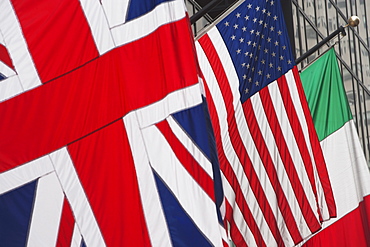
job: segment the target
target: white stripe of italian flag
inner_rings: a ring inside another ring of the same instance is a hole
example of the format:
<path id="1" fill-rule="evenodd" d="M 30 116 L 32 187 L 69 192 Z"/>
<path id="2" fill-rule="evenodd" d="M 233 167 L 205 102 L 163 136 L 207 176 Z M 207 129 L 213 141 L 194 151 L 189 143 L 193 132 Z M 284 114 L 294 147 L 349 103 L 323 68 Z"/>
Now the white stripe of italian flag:
<path id="1" fill-rule="evenodd" d="M 303 246 L 340 246 L 370 246 L 370 176 L 365 157 L 356 130 L 342 81 L 334 49 L 331 49 L 301 73 L 301 79 L 307 99 L 327 165 L 328 172 L 330 178 L 337 207 L 337 213 L 338 217 L 325 222 L 322 230 L 308 240 Z"/>

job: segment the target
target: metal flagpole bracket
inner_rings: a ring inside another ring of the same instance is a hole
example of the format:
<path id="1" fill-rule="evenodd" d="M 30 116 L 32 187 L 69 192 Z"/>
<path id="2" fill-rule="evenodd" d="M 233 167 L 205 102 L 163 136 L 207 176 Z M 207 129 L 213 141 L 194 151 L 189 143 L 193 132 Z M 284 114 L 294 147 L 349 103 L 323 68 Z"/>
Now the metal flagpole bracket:
<path id="1" fill-rule="evenodd" d="M 223 1 L 221 0 L 214 0 L 210 2 L 196 13 L 192 16 L 191 16 L 190 20 L 191 24 L 193 24 L 207 13 Z"/>
<path id="2" fill-rule="evenodd" d="M 346 35 L 345 28 L 349 26 L 354 27 L 356 27 L 359 23 L 359 17 L 355 16 L 351 16 L 348 21 L 348 24 L 344 26 L 341 26 L 327 37 L 310 49 L 304 54 L 300 57 L 295 60 L 296 64 L 298 64 L 315 52 L 320 48 L 326 43 L 336 36 L 340 33 L 344 36 Z"/>

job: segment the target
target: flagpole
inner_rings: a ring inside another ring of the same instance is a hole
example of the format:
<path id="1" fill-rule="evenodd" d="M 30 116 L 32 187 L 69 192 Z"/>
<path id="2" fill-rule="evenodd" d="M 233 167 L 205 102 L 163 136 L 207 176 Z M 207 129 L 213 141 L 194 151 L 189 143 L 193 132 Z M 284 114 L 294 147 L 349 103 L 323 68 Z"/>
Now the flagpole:
<path id="1" fill-rule="evenodd" d="M 191 16 L 190 20 L 191 24 L 193 24 L 207 13 L 219 4 L 220 4 L 222 0 L 214 0 L 210 2 L 196 13 L 192 16 Z"/>
<path id="2" fill-rule="evenodd" d="M 345 28 L 349 26 L 356 27 L 359 23 L 359 18 L 356 16 L 352 16 L 349 20 L 347 25 L 343 26 L 341 26 L 327 37 L 310 49 L 304 54 L 300 57 L 295 60 L 296 64 L 298 64 L 315 52 L 320 48 L 326 43 L 336 36 L 340 33 L 344 36 L 346 35 Z"/>

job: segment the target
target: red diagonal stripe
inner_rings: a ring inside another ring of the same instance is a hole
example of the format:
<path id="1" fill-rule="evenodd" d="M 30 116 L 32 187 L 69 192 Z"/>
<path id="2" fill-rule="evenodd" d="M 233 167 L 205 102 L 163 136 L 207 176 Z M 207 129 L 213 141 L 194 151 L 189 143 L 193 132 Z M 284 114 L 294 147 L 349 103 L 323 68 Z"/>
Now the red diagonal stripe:
<path id="1" fill-rule="evenodd" d="M 34 1 L 28 0 L 12 0 L 13 7 L 19 21 L 29 50 L 42 82 L 47 82 L 95 58 L 99 55 L 96 47 L 88 24 L 79 1 L 75 0 L 66 1 L 62 0 L 38 0 L 36 9 Z"/>
<path id="2" fill-rule="evenodd" d="M 14 66 L 11 59 L 6 47 L 4 45 L 0 44 L 0 61 L 1 61 L 8 66 L 14 70 L 15 70 Z"/>
<path id="3" fill-rule="evenodd" d="M 213 180 L 204 170 L 197 162 L 194 158 L 189 152 L 177 138 L 172 131 L 167 121 L 163 121 L 156 124 L 156 125 L 163 135 L 171 147 L 176 156 L 184 167 L 188 172 L 213 201 L 215 201 L 215 197 Z"/>
<path id="4" fill-rule="evenodd" d="M 65 197 L 63 204 L 63 207 L 60 224 L 59 229 L 56 246 L 59 247 L 67 247 L 71 246 L 71 242 L 74 228 L 75 222 L 72 211 L 68 202 Z"/>

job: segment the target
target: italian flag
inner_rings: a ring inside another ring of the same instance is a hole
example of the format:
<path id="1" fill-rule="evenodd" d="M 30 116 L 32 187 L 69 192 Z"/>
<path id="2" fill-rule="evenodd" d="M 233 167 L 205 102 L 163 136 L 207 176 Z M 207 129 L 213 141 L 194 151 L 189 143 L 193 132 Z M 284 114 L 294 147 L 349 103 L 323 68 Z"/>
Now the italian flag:
<path id="1" fill-rule="evenodd" d="M 323 223 L 323 229 L 304 242 L 303 246 L 317 247 L 322 246 L 370 246 L 370 176 L 367 164 L 359 139 L 344 88 L 334 49 L 331 49 L 301 73 L 301 79 L 316 129 L 324 155 L 337 207 L 337 218 L 335 218 Z"/>

